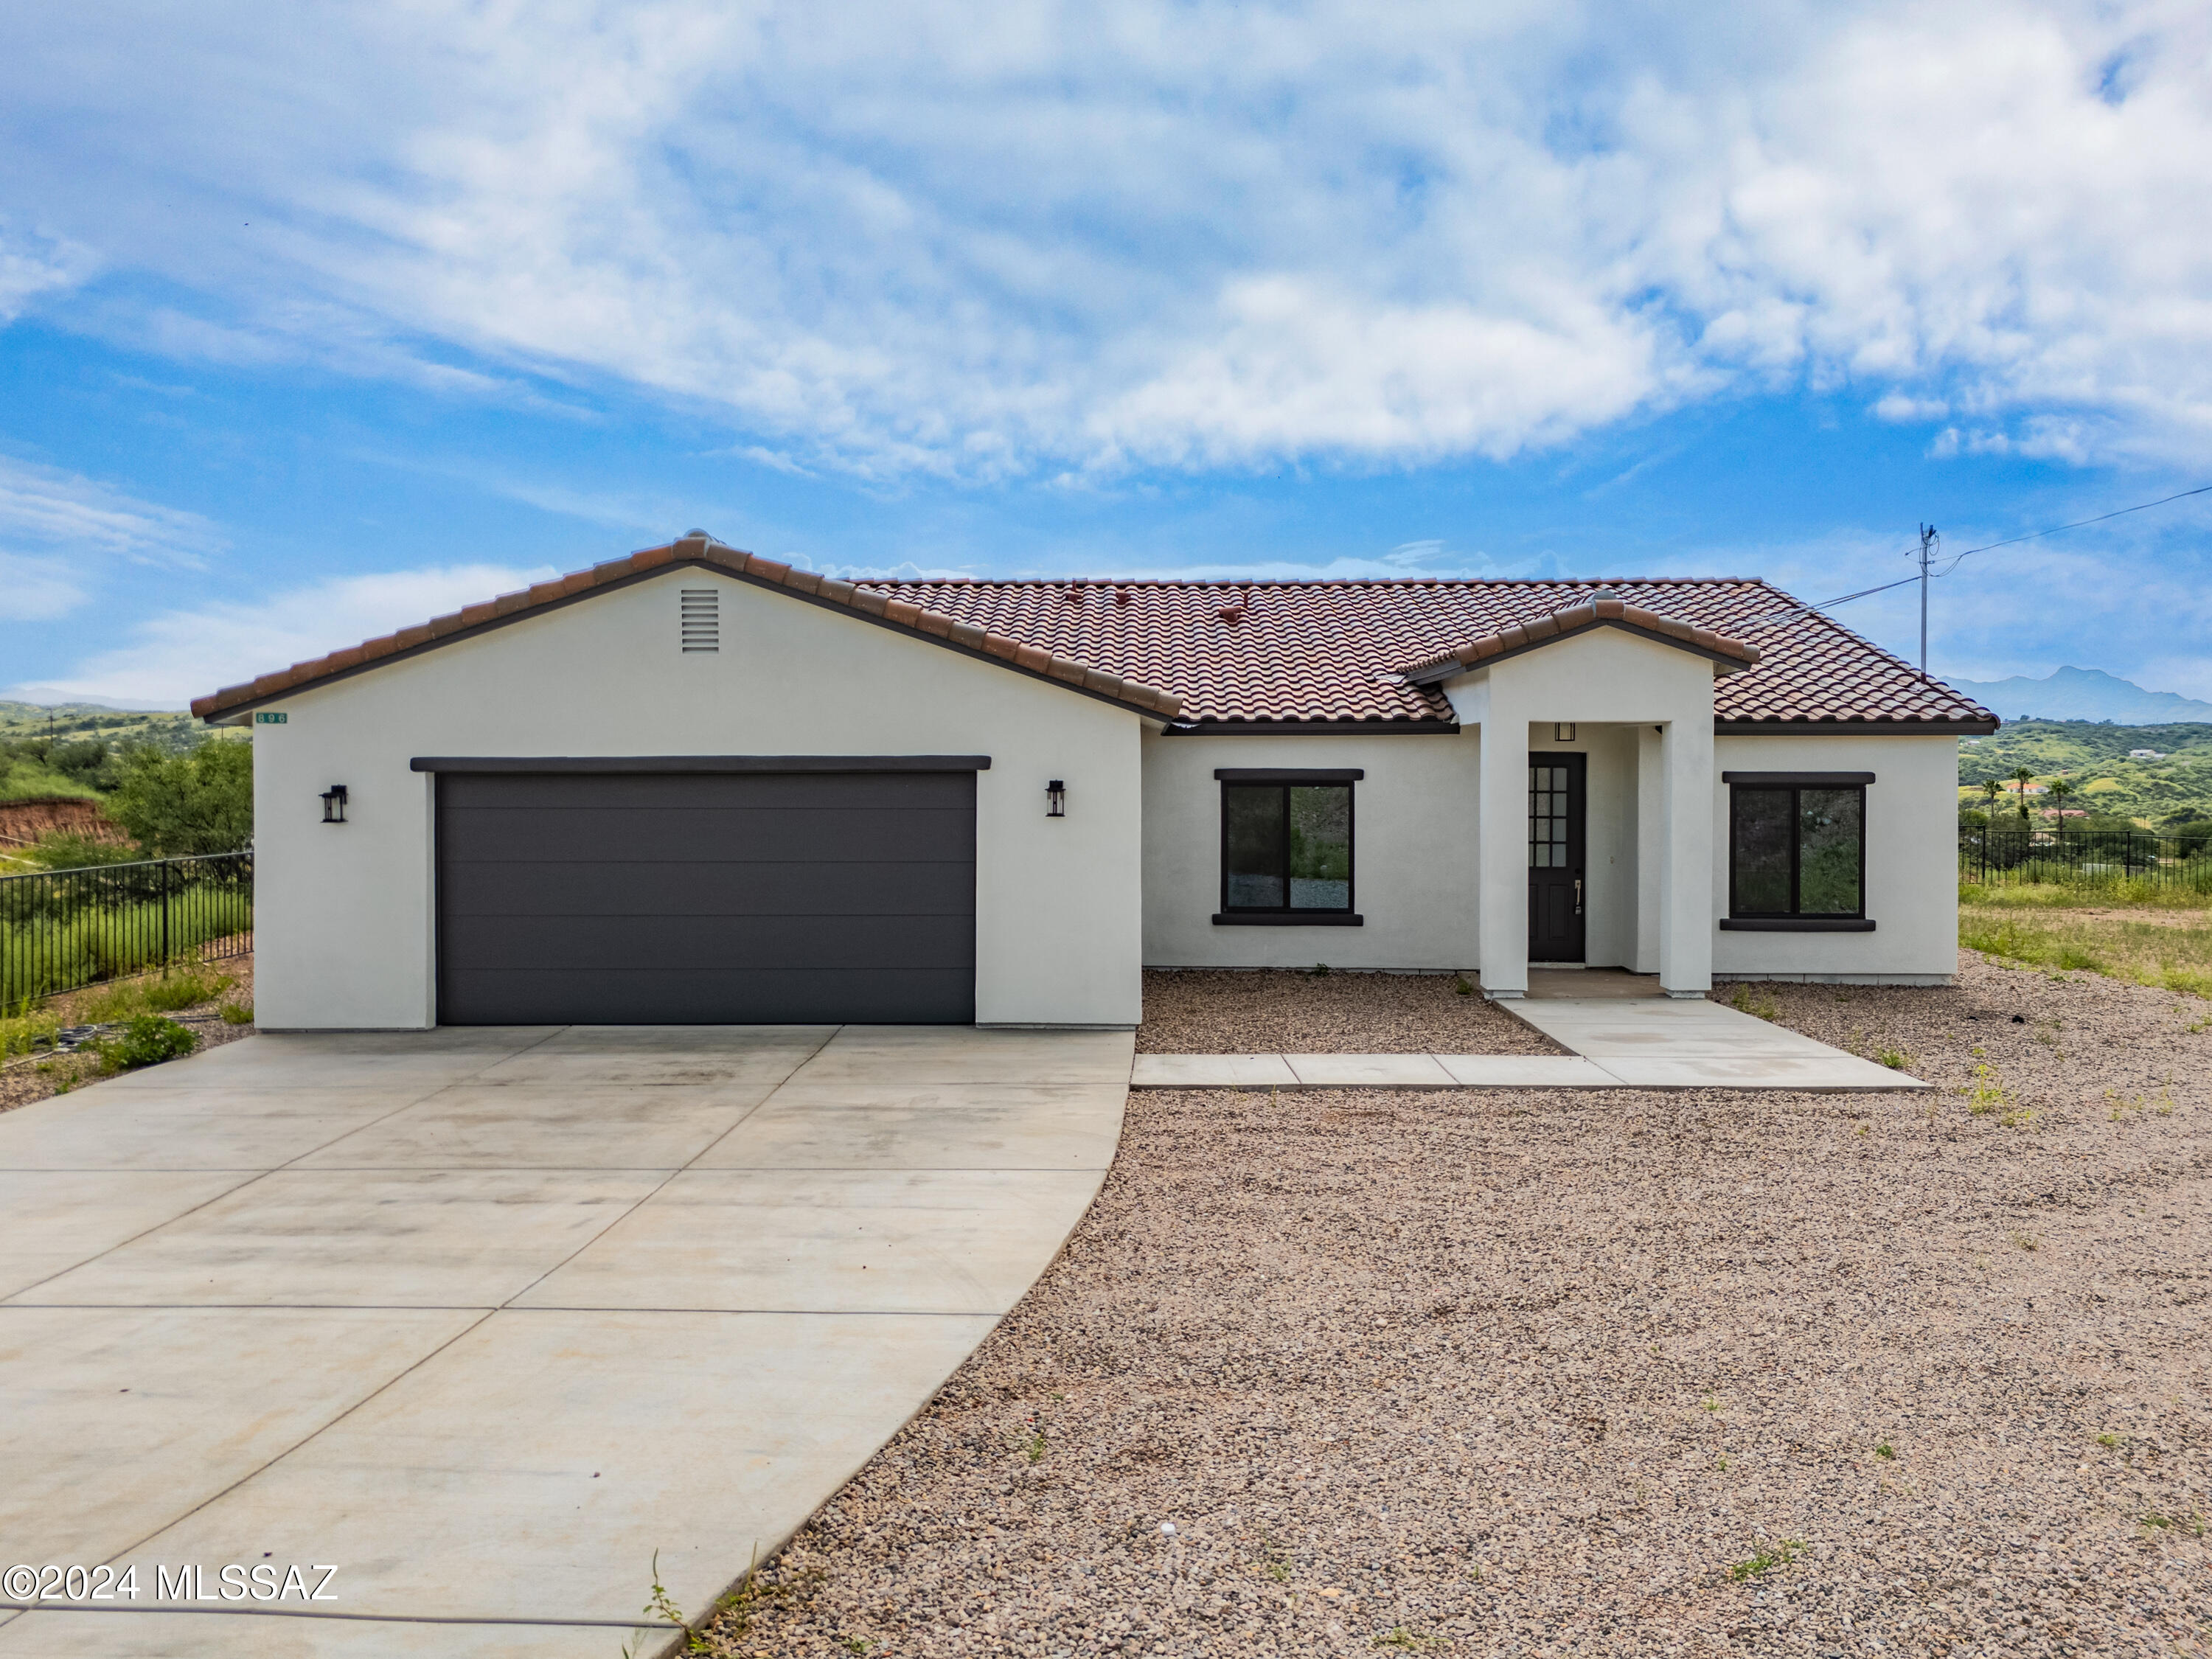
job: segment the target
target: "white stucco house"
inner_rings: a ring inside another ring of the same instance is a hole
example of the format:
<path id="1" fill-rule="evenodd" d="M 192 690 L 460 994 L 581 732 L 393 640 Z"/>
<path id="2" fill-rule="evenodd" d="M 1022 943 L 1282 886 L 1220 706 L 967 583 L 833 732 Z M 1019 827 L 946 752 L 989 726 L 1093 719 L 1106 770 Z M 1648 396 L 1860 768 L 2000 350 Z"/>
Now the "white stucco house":
<path id="1" fill-rule="evenodd" d="M 1748 580 L 1279 583 L 836 581 L 754 557 L 697 533 L 198 700 L 205 720 L 250 726 L 256 747 L 258 1013 L 268 1029 L 422 1028 L 441 1024 L 840 1022 L 1124 1027 L 1139 1020 L 1144 967 L 1297 965 L 1472 972 L 1491 998 L 1521 995 L 1532 963 L 1622 965 L 1691 997 L 1724 976 L 1944 983 L 1955 969 L 1955 738 L 1996 729 L 1989 712 L 1763 583 Z"/>

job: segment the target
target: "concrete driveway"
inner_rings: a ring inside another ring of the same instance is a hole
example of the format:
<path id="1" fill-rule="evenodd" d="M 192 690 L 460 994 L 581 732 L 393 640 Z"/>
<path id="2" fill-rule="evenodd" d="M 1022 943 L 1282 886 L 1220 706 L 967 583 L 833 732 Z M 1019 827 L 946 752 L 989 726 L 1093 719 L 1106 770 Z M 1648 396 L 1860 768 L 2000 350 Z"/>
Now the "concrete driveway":
<path id="1" fill-rule="evenodd" d="M 0 1610 L 0 1655 L 615 1655 L 666 1646 L 670 1627 L 640 1626 L 653 1559 L 676 1605 L 696 1615 L 758 1553 L 767 1557 L 929 1397 L 1047 1266 L 1094 1197 L 1116 1146 L 1133 1047 L 1130 1034 L 984 1032 L 950 1028 L 574 1028 L 258 1037 L 0 1115 L 0 1568 L 137 1567 L 135 1599 L 88 1572 L 27 1612 Z"/>

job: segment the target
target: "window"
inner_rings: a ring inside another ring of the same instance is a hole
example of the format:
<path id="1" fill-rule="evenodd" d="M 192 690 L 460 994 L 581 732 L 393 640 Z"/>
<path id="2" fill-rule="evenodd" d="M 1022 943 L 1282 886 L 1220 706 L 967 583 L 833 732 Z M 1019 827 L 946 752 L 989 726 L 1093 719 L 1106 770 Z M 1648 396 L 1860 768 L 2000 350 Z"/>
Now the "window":
<path id="1" fill-rule="evenodd" d="M 1223 768 L 1215 774 L 1222 783 L 1222 908 L 1215 922 L 1358 924 L 1352 913 L 1352 782 L 1363 775 L 1357 771 L 1261 771 Z"/>
<path id="2" fill-rule="evenodd" d="M 1567 765 L 1532 764 L 1530 769 L 1529 864 L 1532 868 L 1566 867 L 1569 861 L 1572 769 Z"/>
<path id="3" fill-rule="evenodd" d="M 1872 779 L 1860 775 L 1727 775 L 1731 790 L 1729 914 L 1732 919 L 1796 919 L 1857 921 L 1863 917 L 1864 782 Z"/>

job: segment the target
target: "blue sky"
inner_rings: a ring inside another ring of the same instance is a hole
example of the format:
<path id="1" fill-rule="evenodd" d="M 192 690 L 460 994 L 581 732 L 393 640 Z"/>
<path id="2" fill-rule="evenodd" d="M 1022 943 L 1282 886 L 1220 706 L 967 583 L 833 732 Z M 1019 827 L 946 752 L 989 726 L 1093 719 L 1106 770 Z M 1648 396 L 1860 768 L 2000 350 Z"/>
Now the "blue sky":
<path id="1" fill-rule="evenodd" d="M 1916 523 L 1932 519 L 1954 550 L 2212 481 L 2212 245 L 2203 234 L 2201 156 L 2212 153 L 2212 22 L 2173 4 L 1744 5 L 1697 13 L 1604 6 L 1115 5 L 439 4 L 177 7 L 124 3 L 12 9 L 0 25 L 0 688 L 164 703 L 700 526 L 757 551 L 840 571 L 1270 575 L 1760 574 L 1813 600 L 1905 574 Z M 1936 585 L 1934 670 L 1976 679 L 2075 664 L 2212 697 L 2212 496 L 1971 561 Z M 1909 655 L 1917 624 L 1908 590 L 1839 613 Z"/>

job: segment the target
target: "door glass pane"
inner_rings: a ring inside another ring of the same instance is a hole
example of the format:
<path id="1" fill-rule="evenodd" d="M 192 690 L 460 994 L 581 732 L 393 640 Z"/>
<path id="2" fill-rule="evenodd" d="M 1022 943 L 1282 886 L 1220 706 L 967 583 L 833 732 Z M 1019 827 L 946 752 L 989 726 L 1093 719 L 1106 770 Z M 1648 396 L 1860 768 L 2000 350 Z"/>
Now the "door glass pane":
<path id="1" fill-rule="evenodd" d="M 1790 892 L 1792 793 L 1787 789 L 1765 789 L 1736 787 L 1734 798 L 1734 842 L 1732 848 L 1734 909 L 1737 915 L 1781 915 L 1790 911 Z"/>
<path id="2" fill-rule="evenodd" d="M 1283 788 L 1279 786 L 1226 786 L 1224 793 L 1226 904 L 1232 908 L 1283 908 L 1287 902 L 1285 881 L 1285 852 L 1283 816 Z"/>
<path id="3" fill-rule="evenodd" d="M 1351 900 L 1351 790 L 1346 785 L 1290 787 L 1290 908 L 1302 909 L 1349 909 Z"/>
<path id="4" fill-rule="evenodd" d="M 1800 910 L 1802 914 L 1857 915 L 1862 906 L 1860 856 L 1863 792 L 1856 788 L 1828 789 L 1805 788 L 1799 792 Z"/>
<path id="5" fill-rule="evenodd" d="M 1565 867 L 1570 796 L 1567 769 L 1548 766 L 1530 767 L 1529 817 L 1529 864 L 1533 868 Z"/>

